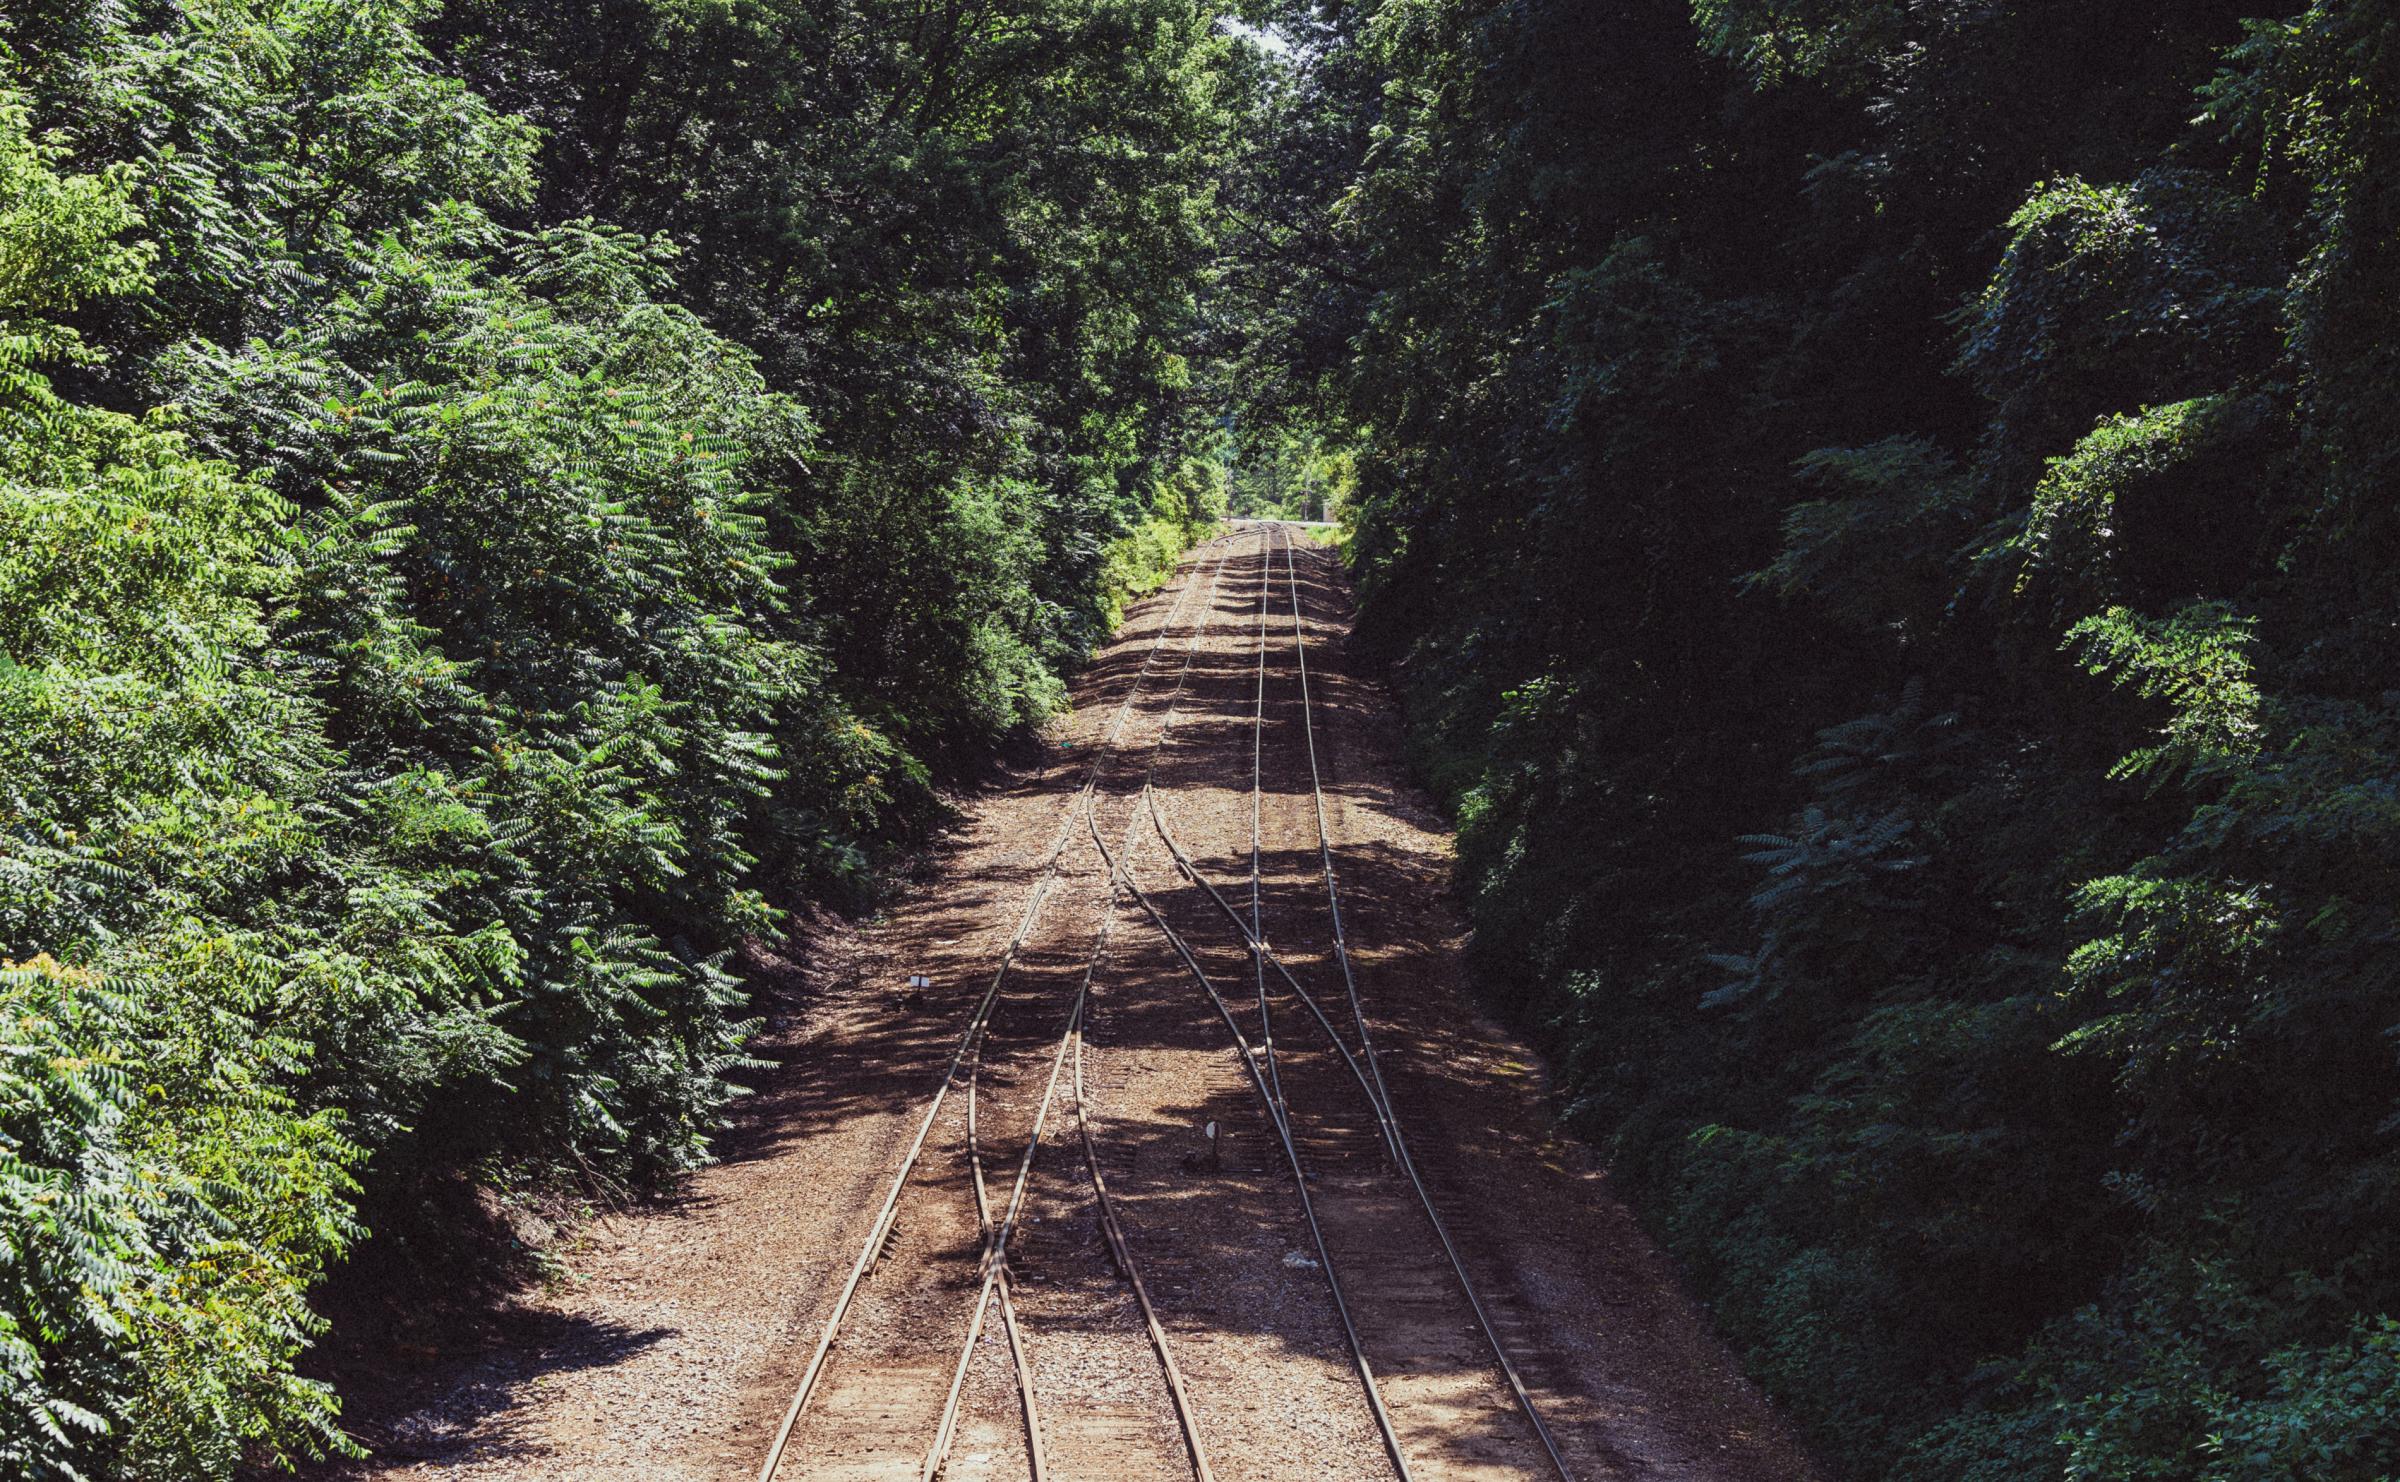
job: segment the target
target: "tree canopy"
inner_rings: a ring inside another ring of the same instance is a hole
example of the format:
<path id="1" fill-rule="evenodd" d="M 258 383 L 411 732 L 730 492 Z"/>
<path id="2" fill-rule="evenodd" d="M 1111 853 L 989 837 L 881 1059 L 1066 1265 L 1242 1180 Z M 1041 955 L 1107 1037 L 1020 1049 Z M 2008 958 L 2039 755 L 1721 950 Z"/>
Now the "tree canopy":
<path id="1" fill-rule="evenodd" d="M 1753 1365 L 1844 1474 L 1904 1478 L 2380 1478 L 2400 1467 L 2399 895 L 2400 691 L 2393 173 L 2400 34 L 2386 6 L 2325 0 L 2268 15 L 2234 4 L 1371 0 L 1295 9 L 1286 25 L 1316 48 L 1286 104 L 1292 253 L 1323 264 L 1265 320 L 1305 383 L 1281 403 L 1357 449 L 1350 539 L 1370 632 L 1408 697 L 1420 763 L 1456 803 L 1480 974 L 1567 1057 L 1575 1108 Z"/>

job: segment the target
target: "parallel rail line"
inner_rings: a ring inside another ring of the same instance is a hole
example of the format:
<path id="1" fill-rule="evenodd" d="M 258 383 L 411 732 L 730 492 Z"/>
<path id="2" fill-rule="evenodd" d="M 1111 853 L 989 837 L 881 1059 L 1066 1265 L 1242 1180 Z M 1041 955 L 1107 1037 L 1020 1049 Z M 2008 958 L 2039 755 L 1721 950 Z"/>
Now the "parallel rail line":
<path id="1" fill-rule="evenodd" d="M 1338 880 L 1327 822 L 1306 667 L 1306 648 L 1292 544 L 1287 529 L 1283 541 L 1318 848 L 1332 929 L 1333 946 L 1361 1049 L 1354 1054 L 1321 1005 L 1270 946 L 1257 922 L 1259 848 L 1255 836 L 1256 796 L 1259 786 L 1254 753 L 1254 833 L 1252 851 L 1252 918 L 1248 921 L 1203 873 L 1172 832 L 1155 790 L 1145 790 L 1145 806 L 1180 873 L 1205 893 L 1241 936 L 1263 972 L 1270 965 L 1310 1014 L 1367 1099 L 1392 1162 L 1410 1186 L 1515 1403 L 1532 1428 L 1561 1482 L 1573 1482 L 1572 1470 L 1515 1365 L 1411 1155 L 1383 1077 L 1370 1026 L 1358 989 L 1340 911 Z"/>
<path id="2" fill-rule="evenodd" d="M 948 1095 L 966 1071 L 967 1154 L 982 1245 L 979 1289 L 932 1442 L 919 1469 L 920 1482 L 936 1482 L 955 1440 L 970 1362 L 996 1304 L 1014 1368 L 1033 1482 L 1050 1481 L 1030 1362 L 1014 1308 L 1010 1257 L 1046 1125 L 1063 1083 L 1071 1087 L 1079 1140 L 1108 1251 L 1130 1287 L 1158 1362 L 1196 1482 L 1214 1482 L 1194 1405 L 1102 1169 L 1085 1076 L 1086 1015 L 1120 910 L 1129 902 L 1156 927 L 1224 1024 L 1281 1148 L 1344 1338 L 1384 1449 L 1400 1482 L 1415 1482 L 1318 1214 L 1278 1064 L 1267 978 L 1270 969 L 1308 1013 L 1366 1100 L 1389 1162 L 1412 1190 L 1502 1377 L 1562 1482 L 1574 1482 L 1568 1463 L 1516 1367 L 1410 1152 L 1389 1092 L 1349 951 L 1317 743 L 1295 551 L 1288 527 L 1260 530 L 1260 583 L 1251 738 L 1250 899 L 1246 918 L 1175 837 L 1154 781 L 1238 534 L 1220 538 L 1200 618 L 1188 626 L 1183 657 L 1120 841 L 1113 851 L 1099 827 L 1097 789 L 1129 718 L 1200 580 L 1196 565 L 1173 601 L 1066 808 L 1027 903 L 965 1028 L 828 1317 L 761 1470 L 758 1482 L 772 1482 L 831 1357 L 856 1294 L 892 1236 L 903 1191 L 916 1171 Z M 1048 1076 L 1003 1210 L 995 1217 L 985 1167 L 978 1103 L 984 1053 L 1000 993 L 1061 877 L 1061 863 L 1079 823 L 1100 856 L 1108 888 L 1102 918 L 1049 1062 Z M 1263 916 L 1262 814 L 1269 622 L 1280 533 L 1321 878 L 1356 1048 L 1268 941 Z M 1181 876 L 1202 891 L 1231 925 L 1252 958 L 1259 1029 L 1255 1046 L 1216 981 L 1135 875 L 1145 815 Z"/>
<path id="3" fill-rule="evenodd" d="M 1086 1168 L 1100 1210 L 1102 1231 L 1115 1262 L 1132 1289 L 1169 1391 L 1178 1426 L 1197 1482 L 1216 1482 L 1201 1436 L 1196 1413 L 1149 1290 L 1100 1166 L 1085 1080 L 1085 1038 L 1080 1022 L 1073 1029 L 1073 1083 L 1078 1127 Z M 1151 749 L 1140 791 L 1145 798 L 1152 791 L 1157 765 L 1171 733 L 1203 628 L 1195 626 L 1187 643 L 1176 686 Z M 1093 960 L 1096 967 L 1116 919 L 1117 898 L 1112 878 L 1111 898 Z M 1139 841 L 1139 808 L 1128 814 L 1124 849 L 1130 859 Z M 1224 562 L 1221 558 L 1213 569 L 1205 611 L 1213 614 Z M 1098 841 L 1096 822 L 1087 810 L 1087 826 Z"/>
<path id="4" fill-rule="evenodd" d="M 1009 1252 L 1027 1198 L 1030 1178 L 1065 1064 L 1073 1056 L 1079 1129 L 1105 1228 L 1119 1229 L 1111 1250 L 1137 1295 L 1198 1482 L 1213 1482 L 1186 1390 L 1129 1245 L 1124 1244 L 1112 1200 L 1100 1174 L 1087 1114 L 1082 1077 L 1083 1024 L 1095 977 L 1105 959 L 1116 916 L 1113 890 L 1069 1008 L 1003 1219 L 992 1222 L 984 1178 L 976 1106 L 981 1059 L 970 1072 L 967 1104 L 970 1157 L 979 1218 L 985 1238 L 981 1291 L 958 1357 L 934 1442 L 920 1470 L 920 1482 L 934 1482 L 947 1459 L 955 1434 L 968 1370 L 989 1309 L 998 1293 L 1019 1379 L 1035 1482 L 1044 1482 L 1043 1450 L 1030 1373 L 1007 1306 Z M 1141 787 L 1149 788 L 1188 679 L 1191 658 L 1213 606 L 1225 559 L 1221 555 L 1213 570 L 1201 621 L 1192 627 L 1178 677 L 1148 751 Z M 1080 815 L 1096 844 L 1099 840 L 1096 798 L 1087 788 Z M 1138 838 L 1138 809 L 1127 817 L 1126 838 Z M 1095 758 L 1092 777 L 1096 785 L 1101 758 Z"/>
<path id="5" fill-rule="evenodd" d="M 902 1193 L 919 1166 L 941 1109 L 972 1055 L 979 1066 L 981 1048 L 999 993 L 1059 878 L 1060 864 L 1080 812 L 1088 812 L 1104 764 L 1147 681 L 1158 654 L 1198 579 L 1196 571 L 1182 586 L 1090 761 L 1078 790 L 1069 803 L 1025 907 L 951 1057 L 835 1301 L 759 1471 L 759 1482 L 772 1482 L 787 1454 L 792 1436 L 828 1366 L 835 1345 L 859 1288 L 892 1234 Z M 1002 1293 L 1004 1325 L 1009 1329 L 1033 1455 L 1040 1455 L 1038 1420 L 1033 1404 L 1029 1366 L 1025 1365 L 1011 1300 Z M 990 1301 L 988 1295 L 978 1303 L 977 1322 Z M 1216 568 L 1221 571 L 1226 554 L 1220 551 Z"/>
<path id="6" fill-rule="evenodd" d="M 1298 1147 L 1269 1041 L 1254 1047 L 1224 997 L 1183 936 L 1169 923 L 1131 871 L 1131 848 L 1123 859 L 1111 851 L 1087 816 L 1087 828 L 1106 865 L 1113 892 L 1120 890 L 1137 904 L 1170 945 L 1187 972 L 1204 991 L 1235 1043 L 1238 1058 L 1266 1110 L 1292 1179 L 1298 1203 L 1379 1436 L 1400 1482 L 1413 1482 L 1413 1475 L 1381 1392 L 1309 1190 L 1310 1175 Z M 1263 732 L 1264 612 L 1271 585 L 1272 537 L 1261 542 L 1262 636 L 1258 651 L 1260 703 L 1254 714 L 1253 779 L 1253 878 L 1255 908 L 1258 864 L 1256 804 L 1263 746 L 1257 740 Z M 1266 1026 L 1262 965 L 1259 991 L 1263 1030 Z M 1153 799 L 1156 791 L 1146 780 L 1142 797 Z"/>
<path id="7" fill-rule="evenodd" d="M 1517 1405 L 1537 1435 L 1561 1482 L 1573 1482 L 1571 1469 L 1502 1342 L 1440 1214 L 1411 1158 L 1384 1080 L 1369 1021 L 1360 996 L 1343 924 L 1334 852 L 1330 841 L 1308 681 L 1307 651 L 1292 542 L 1287 528 L 1283 540 L 1318 851 L 1332 930 L 1332 944 L 1367 1069 L 1373 1081 L 1372 1099 L 1397 1165 L 1411 1185 Z"/>
<path id="8" fill-rule="evenodd" d="M 1159 912 L 1156 905 L 1094 831 L 1093 836 L 1107 861 L 1113 885 L 1123 889 L 1164 935 L 1189 974 L 1204 989 L 1235 1043 L 1239 1058 L 1265 1107 L 1290 1171 L 1300 1206 L 1356 1367 L 1389 1456 L 1404 1482 L 1412 1476 L 1384 1405 L 1308 1189 L 1309 1176 L 1293 1136 L 1287 1109 L 1271 1088 L 1261 1065 L 1263 1056 L 1245 1035 L 1222 995 L 1185 940 Z"/>

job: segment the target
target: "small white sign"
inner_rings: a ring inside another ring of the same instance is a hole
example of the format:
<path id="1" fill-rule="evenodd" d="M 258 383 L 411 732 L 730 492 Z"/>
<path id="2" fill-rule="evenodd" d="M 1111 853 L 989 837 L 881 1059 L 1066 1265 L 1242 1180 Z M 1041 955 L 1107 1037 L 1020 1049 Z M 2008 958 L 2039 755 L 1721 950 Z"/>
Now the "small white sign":
<path id="1" fill-rule="evenodd" d="M 930 977 L 923 975 L 911 975 L 907 981 L 907 986 L 914 988 L 929 988 L 931 984 Z"/>

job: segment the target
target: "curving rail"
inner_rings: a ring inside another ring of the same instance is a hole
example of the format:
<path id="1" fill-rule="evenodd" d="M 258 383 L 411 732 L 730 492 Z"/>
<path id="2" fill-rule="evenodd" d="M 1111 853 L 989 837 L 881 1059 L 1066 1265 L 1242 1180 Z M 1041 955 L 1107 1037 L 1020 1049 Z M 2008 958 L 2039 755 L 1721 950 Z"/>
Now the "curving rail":
<path id="1" fill-rule="evenodd" d="M 1077 793 L 1071 799 L 1025 907 L 951 1057 L 835 1301 L 759 1471 L 759 1482 L 772 1482 L 786 1455 L 793 1433 L 821 1381 L 857 1291 L 891 1236 L 902 1194 L 919 1165 L 943 1105 L 971 1056 L 979 1057 L 995 1003 L 1009 973 L 1057 883 L 1061 859 L 1072 837 L 1078 812 L 1089 808 L 1105 759 L 1113 747 L 1198 576 L 1180 586 L 1176 599 L 1093 755 Z M 1031 1403 L 1031 1382 L 1014 1329 L 1013 1305 L 1003 1298 L 1005 1321 L 1011 1332 L 1032 1453 L 1039 1455 L 1038 1419 Z M 1227 553 L 1220 550 L 1216 567 L 1220 572 Z"/>
<path id="2" fill-rule="evenodd" d="M 1145 806 L 1180 873 L 1203 891 L 1242 936 L 1254 957 L 1274 970 L 1311 1015 L 1368 1100 L 1391 1159 L 1412 1190 L 1520 1412 L 1526 1417 L 1561 1482 L 1573 1482 L 1572 1471 L 1501 1339 L 1451 1235 L 1413 1161 L 1382 1076 L 1367 1017 L 1358 991 L 1340 911 L 1338 881 L 1326 818 L 1306 668 L 1306 640 L 1301 617 L 1293 547 L 1287 529 L 1282 540 L 1291 607 L 1319 854 L 1333 931 L 1333 944 L 1361 1049 L 1354 1054 L 1320 1004 L 1275 953 L 1256 925 L 1257 845 L 1253 844 L 1253 918 L 1249 921 L 1202 872 L 1174 835 L 1154 790 L 1145 790 Z"/>

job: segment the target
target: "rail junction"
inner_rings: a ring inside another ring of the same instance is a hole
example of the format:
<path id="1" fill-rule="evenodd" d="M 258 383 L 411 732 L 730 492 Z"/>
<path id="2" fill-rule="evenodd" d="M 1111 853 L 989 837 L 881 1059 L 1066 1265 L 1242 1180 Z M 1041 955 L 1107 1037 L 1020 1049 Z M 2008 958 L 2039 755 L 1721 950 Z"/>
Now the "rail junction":
<path id="1" fill-rule="evenodd" d="M 1209 1351 L 1207 1319 L 1241 1297 L 1196 1260 L 1193 1211 L 1219 1247 L 1280 1248 L 1284 1273 L 1306 1272 L 1347 1356 L 1355 1407 L 1372 1426 L 1384 1476 L 1579 1478 L 1576 1457 L 1546 1411 L 1527 1321 L 1479 1277 L 1455 1234 L 1479 1215 L 1445 1206 L 1413 1160 L 1343 916 L 1344 862 L 1331 831 L 1310 654 L 1327 553 L 1277 523 L 1253 523 L 1201 546 L 1150 605 L 1162 611 L 1083 762 L 1081 780 L 1025 874 L 1009 934 L 961 1006 L 955 1040 L 821 1326 L 757 1471 L 759 1482 L 1007 1476 L 1053 1479 L 1241 1476 L 1225 1459 L 1288 1439 L 1259 1433 L 1248 1410 L 1210 1400 L 1227 1364 Z M 1206 1062 L 1188 1145 L 1171 1159 L 1154 1135 L 1125 1141 L 1110 1124 L 1112 1095 L 1140 1101 L 1138 1081 L 1168 1052 Z M 1228 768 L 1247 773 L 1246 796 L 1223 781 Z"/>

